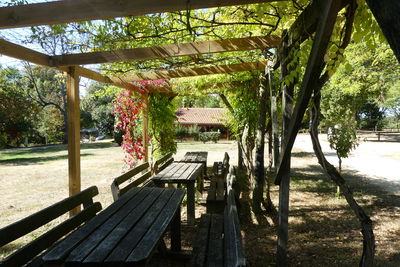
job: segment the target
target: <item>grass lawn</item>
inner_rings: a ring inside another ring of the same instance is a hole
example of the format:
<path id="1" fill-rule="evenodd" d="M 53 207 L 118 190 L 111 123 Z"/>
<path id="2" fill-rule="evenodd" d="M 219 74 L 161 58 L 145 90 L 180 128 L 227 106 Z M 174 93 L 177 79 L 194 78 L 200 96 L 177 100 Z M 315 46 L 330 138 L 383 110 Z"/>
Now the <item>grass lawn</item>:
<path id="1" fill-rule="evenodd" d="M 291 189 L 289 227 L 289 262 L 291 266 L 357 266 L 362 250 L 362 237 L 359 231 L 359 225 L 344 199 L 335 197 L 335 186 L 328 182 L 311 152 L 294 151 Z M 54 146 L 50 147 L 0 151 L 0 193 L 2 197 L 0 209 L 0 228 L 43 208 L 68 196 L 68 167 L 66 146 Z M 377 248 L 376 259 L 377 266 L 400 266 L 400 198 L 394 195 L 390 195 L 367 183 L 357 174 L 345 172 L 346 178 L 354 188 L 357 200 L 366 210 L 373 220 Z M 112 179 L 124 172 L 123 155 L 122 149 L 114 144 L 104 143 L 83 144 L 81 152 L 82 188 L 86 188 L 92 185 L 98 186 L 100 193 L 97 199 L 106 208 L 112 201 L 110 186 Z M 243 194 L 241 202 L 242 206 L 240 218 L 244 243 L 249 266 L 273 266 L 275 261 L 277 213 L 254 215 L 249 204 L 249 194 Z M 232 163 L 236 164 L 236 146 L 234 141 L 221 141 L 217 144 L 193 142 L 178 143 L 178 153 L 173 157 L 178 160 L 188 151 L 209 151 L 208 166 L 212 166 L 213 161 L 222 161 L 224 151 L 229 153 Z M 17 241 L 10 246 L 0 249 L 0 259 L 14 249 L 44 230 L 40 230 Z M 184 248 L 189 248 L 197 229 L 182 227 Z M 272 186 L 273 203 L 278 206 L 278 187 Z M 198 220 L 200 211 L 196 211 Z"/>

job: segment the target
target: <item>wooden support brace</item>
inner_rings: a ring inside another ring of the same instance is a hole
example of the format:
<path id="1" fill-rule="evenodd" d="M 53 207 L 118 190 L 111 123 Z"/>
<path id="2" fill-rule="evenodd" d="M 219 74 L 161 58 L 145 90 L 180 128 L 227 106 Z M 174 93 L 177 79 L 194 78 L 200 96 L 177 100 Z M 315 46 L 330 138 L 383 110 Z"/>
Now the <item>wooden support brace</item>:
<path id="1" fill-rule="evenodd" d="M 75 67 L 70 67 L 67 73 L 67 106 L 68 128 L 68 167 L 69 181 L 69 196 L 73 195 L 81 191 L 80 154 L 80 110 L 79 87 L 79 75 L 78 75 Z M 71 216 L 75 214 L 80 211 L 80 206 L 75 209 L 70 211 Z"/>
<path id="2" fill-rule="evenodd" d="M 318 25 L 315 38 L 309 58 L 296 104 L 289 127 L 287 137 L 284 141 L 284 149 L 281 155 L 280 162 L 275 180 L 275 184 L 278 185 L 281 183 L 282 175 L 285 166 L 283 166 L 282 162 L 287 162 L 287 158 L 290 157 L 291 151 L 298 131 L 301 125 L 301 122 L 310 99 L 315 85 L 317 84 L 321 73 L 324 60 L 324 56 L 332 33 L 338 12 L 342 6 L 340 1 L 327 0 L 320 17 L 320 21 Z"/>

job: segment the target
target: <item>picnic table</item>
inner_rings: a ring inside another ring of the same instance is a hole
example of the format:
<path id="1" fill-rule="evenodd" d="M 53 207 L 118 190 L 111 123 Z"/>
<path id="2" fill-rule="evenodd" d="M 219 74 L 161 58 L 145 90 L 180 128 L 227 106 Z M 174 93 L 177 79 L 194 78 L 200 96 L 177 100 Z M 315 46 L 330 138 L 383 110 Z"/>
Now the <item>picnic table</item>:
<path id="1" fill-rule="evenodd" d="M 186 153 L 181 161 L 181 162 L 194 163 L 202 163 L 204 166 L 204 174 L 206 177 L 207 173 L 207 160 L 208 152 L 202 151 L 199 151 L 195 152 L 188 152 Z"/>
<path id="2" fill-rule="evenodd" d="M 184 196 L 185 190 L 172 188 L 142 187 L 135 187 L 129 191 L 83 226 L 65 238 L 42 257 L 45 266 L 51 266 L 100 265 L 141 265 L 147 262 L 162 240 L 167 227 L 171 226 L 171 251 L 181 251 L 180 220 L 180 205 Z"/>
<path id="3" fill-rule="evenodd" d="M 178 162 L 174 162 L 163 170 L 154 176 L 152 179 L 156 185 L 161 186 L 165 184 L 175 184 L 179 187 L 184 183 L 187 187 L 187 206 L 188 224 L 194 224 L 195 218 L 195 184 L 196 180 L 200 179 L 203 167 L 203 163 L 192 163 Z"/>

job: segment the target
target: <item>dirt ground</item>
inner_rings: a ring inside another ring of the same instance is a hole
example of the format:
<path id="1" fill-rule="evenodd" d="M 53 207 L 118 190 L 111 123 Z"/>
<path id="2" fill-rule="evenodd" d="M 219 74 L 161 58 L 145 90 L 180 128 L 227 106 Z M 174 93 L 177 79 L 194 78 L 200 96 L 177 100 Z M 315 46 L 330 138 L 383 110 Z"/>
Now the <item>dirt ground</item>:
<path id="1" fill-rule="evenodd" d="M 362 252 L 362 240 L 359 223 L 343 198 L 336 197 L 336 188 L 326 177 L 313 154 L 309 135 L 298 135 L 292 154 L 292 164 L 289 223 L 289 252 L 288 257 L 290 266 L 357 266 Z M 399 172 L 400 142 L 392 142 L 360 141 L 360 144 L 348 159 L 343 159 L 343 175 L 353 189 L 356 200 L 366 211 L 373 221 L 376 244 L 376 266 L 400 266 L 400 177 Z M 38 154 L 37 158 L 10 159 L 1 163 L 0 177 L 2 181 L 0 188 L 4 202 L 0 206 L 1 219 L 0 227 L 22 217 L 27 213 L 38 209 L 50 201 L 63 197 L 59 192 L 68 188 L 64 177 L 60 183 L 55 177 L 66 176 L 66 154 L 58 150 L 49 156 Z M 275 266 L 277 211 L 270 213 L 254 214 L 251 208 L 249 194 L 242 193 L 240 216 L 243 240 L 248 266 Z M 119 148 L 104 146 L 105 152 L 99 153 L 99 149 L 89 147 L 82 150 L 83 186 L 94 184 L 98 185 L 100 190 L 100 200 L 105 208 L 110 202 L 109 185 L 112 179 L 121 172 L 120 162 L 122 158 Z M 208 151 L 208 168 L 215 161 L 222 161 L 224 151 L 229 152 L 232 164 L 237 164 L 237 152 L 235 142 L 229 141 L 221 141 L 217 144 L 187 143 L 178 143 L 178 153 L 173 157 L 177 160 L 181 159 L 186 151 Z M 182 229 L 183 248 L 189 256 L 196 233 L 196 227 L 183 224 Z M 149 265 L 154 266 L 186 266 L 187 260 L 161 260 L 157 253 Z M 325 135 L 321 135 L 322 146 L 329 161 L 337 166 L 337 161 L 334 151 L 330 150 Z M 205 211 L 205 202 L 206 192 L 196 202 L 196 222 Z M 16 191 L 16 185 L 29 184 L 32 189 L 32 195 Z M 272 186 L 271 192 L 273 204 L 278 207 L 278 186 Z M 51 192 L 50 199 L 45 200 L 43 190 Z M 26 207 L 26 197 L 31 198 L 32 207 Z M 186 221 L 186 208 L 182 208 L 182 219 Z M 64 160 L 53 161 L 54 157 Z M 0 251 L 0 258 L 5 251 Z M 36 179 L 32 181 L 33 174 Z"/>

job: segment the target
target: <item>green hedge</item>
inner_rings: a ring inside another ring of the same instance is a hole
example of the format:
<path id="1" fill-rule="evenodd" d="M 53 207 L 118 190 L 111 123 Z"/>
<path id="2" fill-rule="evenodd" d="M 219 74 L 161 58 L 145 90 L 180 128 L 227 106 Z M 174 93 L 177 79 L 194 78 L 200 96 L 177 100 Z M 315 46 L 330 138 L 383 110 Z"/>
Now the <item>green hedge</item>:
<path id="1" fill-rule="evenodd" d="M 199 140 L 205 143 L 208 141 L 212 141 L 216 144 L 220 137 L 220 132 L 202 132 L 204 133 L 199 133 Z"/>

